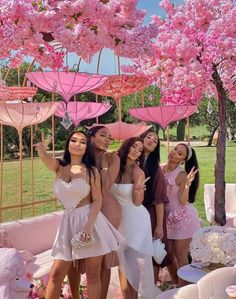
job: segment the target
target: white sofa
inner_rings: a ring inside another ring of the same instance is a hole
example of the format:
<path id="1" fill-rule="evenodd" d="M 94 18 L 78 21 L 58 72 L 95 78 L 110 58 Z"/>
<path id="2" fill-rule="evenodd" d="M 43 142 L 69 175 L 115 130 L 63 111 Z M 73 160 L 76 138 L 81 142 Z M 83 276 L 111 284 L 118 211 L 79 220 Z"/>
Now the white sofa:
<path id="1" fill-rule="evenodd" d="M 231 183 L 227 183 L 226 186 L 225 201 L 226 217 L 226 221 L 228 221 L 231 219 L 236 218 L 236 184 Z M 209 223 L 214 224 L 215 212 L 214 205 L 215 185 L 213 184 L 205 184 L 204 187 L 204 201 L 206 217 Z"/>
<path id="2" fill-rule="evenodd" d="M 220 268 L 210 272 L 205 275 L 195 284 L 188 285 L 181 288 L 172 289 L 164 292 L 154 299 L 205 299 L 209 298 L 220 299 L 227 299 L 229 298 L 225 290 L 227 286 L 231 285 L 235 285 L 236 281 L 236 266 L 232 267 L 226 267 Z"/>
<path id="3" fill-rule="evenodd" d="M 46 214 L 40 216 L 36 216 L 31 218 L 2 223 L 0 229 L 0 247 L 13 247 L 23 252 L 26 262 L 26 271 L 32 273 L 34 278 L 39 278 L 45 275 L 49 272 L 53 262 L 53 258 L 51 255 L 51 249 L 56 235 L 57 229 L 60 223 L 62 216 L 63 212 L 59 211 Z"/>

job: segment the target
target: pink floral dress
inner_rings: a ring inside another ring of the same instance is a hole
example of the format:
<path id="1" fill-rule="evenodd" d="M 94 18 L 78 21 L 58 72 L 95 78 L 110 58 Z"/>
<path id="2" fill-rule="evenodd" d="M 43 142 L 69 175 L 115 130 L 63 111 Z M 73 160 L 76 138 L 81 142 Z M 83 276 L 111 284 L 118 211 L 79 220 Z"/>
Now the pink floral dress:
<path id="1" fill-rule="evenodd" d="M 167 186 L 167 195 L 169 202 L 165 206 L 167 218 L 167 239 L 174 239 L 178 240 L 192 238 L 193 234 L 200 228 L 200 219 L 198 213 L 196 209 L 192 204 L 188 203 L 185 205 L 180 204 L 179 199 L 179 186 L 177 186 L 175 182 L 177 177 L 180 172 L 185 171 L 180 167 L 178 166 L 171 172 L 166 173 L 163 171 Z M 161 165 L 162 169 L 163 169 L 164 165 Z"/>

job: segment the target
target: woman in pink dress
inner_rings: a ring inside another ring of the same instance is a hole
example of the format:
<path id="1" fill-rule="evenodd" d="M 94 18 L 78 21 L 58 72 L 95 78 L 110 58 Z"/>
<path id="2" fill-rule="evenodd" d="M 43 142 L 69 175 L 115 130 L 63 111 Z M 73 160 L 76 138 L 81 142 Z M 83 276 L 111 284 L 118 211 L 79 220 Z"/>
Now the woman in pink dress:
<path id="1" fill-rule="evenodd" d="M 93 166 L 95 163 L 93 155 L 84 132 L 78 131 L 72 133 L 69 137 L 66 144 L 64 155 L 62 160 L 54 159 L 51 155 L 46 152 L 46 145 L 41 142 L 35 145 L 38 151 L 40 157 L 46 166 L 56 174 L 56 179 L 53 185 L 53 192 L 64 208 L 64 212 L 53 247 L 52 253 L 54 260 L 46 290 L 46 299 L 52 299 L 59 298 L 61 290 L 61 286 L 64 279 L 72 265 L 73 261 L 85 259 L 85 269 L 87 278 L 88 294 L 88 299 L 97 299 L 101 297 L 101 286 L 100 275 L 102 259 L 104 255 L 118 249 L 119 240 L 123 238 L 108 221 L 100 211 L 102 204 L 102 195 L 99 171 Z M 78 292 L 73 298 L 79 298 Z"/>
<path id="2" fill-rule="evenodd" d="M 176 270 L 181 267 L 189 263 L 188 260 L 189 246 L 193 235 L 200 227 L 200 220 L 196 209 L 191 205 L 195 200 L 196 193 L 198 188 L 199 178 L 198 165 L 195 152 L 191 147 L 184 143 L 180 143 L 173 149 L 169 152 L 167 163 L 162 165 L 163 171 L 167 186 L 167 194 L 169 202 L 166 204 L 167 224 L 167 234 L 169 251 L 172 262 L 174 262 L 176 266 Z M 183 286 L 186 282 L 179 280 L 179 284 Z M 185 164 L 185 170 L 180 165 Z"/>

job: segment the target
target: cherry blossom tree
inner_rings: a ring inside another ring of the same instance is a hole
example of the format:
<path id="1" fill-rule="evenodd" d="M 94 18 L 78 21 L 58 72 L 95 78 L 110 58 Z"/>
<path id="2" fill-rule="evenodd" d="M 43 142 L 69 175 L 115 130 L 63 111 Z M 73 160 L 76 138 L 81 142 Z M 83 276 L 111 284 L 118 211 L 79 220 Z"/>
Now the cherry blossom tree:
<path id="1" fill-rule="evenodd" d="M 152 16 L 152 22 L 157 25 L 159 30 L 154 42 L 154 56 L 142 56 L 142 58 L 134 60 L 135 64 L 133 67 L 127 67 L 122 70 L 134 71 L 137 73 L 145 74 L 153 78 L 157 85 L 162 91 L 162 101 L 172 103 L 188 103 L 197 104 L 204 96 L 213 96 L 218 99 L 219 111 L 219 134 L 217 148 L 217 157 L 215 167 L 215 207 L 216 213 L 215 220 L 219 225 L 224 225 L 226 221 L 225 210 L 225 160 L 226 138 L 226 102 L 230 99 L 235 99 L 236 69 L 236 9 L 234 0 L 186 0 L 183 5 L 175 7 L 169 0 L 162 0 L 160 4 L 166 12 L 166 16 L 164 19 L 158 16 Z"/>
<path id="2" fill-rule="evenodd" d="M 119 56 L 134 58 L 150 52 L 152 48 L 152 39 L 156 33 L 156 25 L 143 26 L 143 20 L 146 12 L 136 9 L 137 0 L 60 0 L 0 0 L 0 60 L 10 56 L 15 61 L 21 57 L 28 56 L 32 56 L 44 67 L 50 66 L 54 69 L 60 68 L 63 64 L 64 55 L 68 52 L 73 52 L 79 55 L 83 59 L 89 62 L 94 54 L 105 48 L 113 49 L 115 53 Z"/>

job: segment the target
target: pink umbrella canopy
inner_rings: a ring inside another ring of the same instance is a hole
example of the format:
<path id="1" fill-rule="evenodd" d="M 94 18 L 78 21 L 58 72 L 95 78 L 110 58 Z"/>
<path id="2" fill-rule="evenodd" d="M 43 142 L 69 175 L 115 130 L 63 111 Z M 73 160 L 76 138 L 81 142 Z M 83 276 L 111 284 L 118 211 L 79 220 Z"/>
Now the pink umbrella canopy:
<path id="1" fill-rule="evenodd" d="M 139 108 L 135 108 L 129 109 L 129 111 L 130 115 L 137 119 L 145 121 L 157 123 L 164 129 L 172 122 L 186 118 L 191 115 L 197 111 L 198 107 L 194 105 L 171 105 L 169 106 L 145 107 Z"/>
<path id="2" fill-rule="evenodd" d="M 70 120 L 72 120 L 76 128 L 78 126 L 80 122 L 86 119 L 89 119 L 97 117 L 107 112 L 111 107 L 111 105 L 107 103 L 84 102 L 70 102 L 66 103 L 64 102 L 60 102 L 60 103 L 55 114 L 57 116 L 62 117 L 66 126 L 66 122 L 67 120 L 68 124 L 69 127 L 71 123 L 72 124 Z"/>
<path id="3" fill-rule="evenodd" d="M 108 77 L 110 78 L 103 85 L 98 88 L 95 89 L 91 92 L 104 96 L 108 96 L 113 97 L 117 105 L 119 103 L 122 97 L 142 90 L 149 85 L 149 80 L 145 77 L 140 77 L 132 75 L 113 75 Z"/>
<path id="4" fill-rule="evenodd" d="M 119 121 L 114 123 L 108 124 L 99 124 L 107 127 L 111 134 L 112 138 L 123 141 L 131 137 L 135 137 L 140 135 L 153 126 L 151 125 L 147 126 L 144 122 L 133 124 L 126 123 L 121 121 Z"/>
<path id="5" fill-rule="evenodd" d="M 29 72 L 25 74 L 29 80 L 34 84 L 40 88 L 47 91 L 52 92 L 59 93 L 67 103 L 70 99 L 73 95 L 80 93 L 87 92 L 99 87 L 105 83 L 108 78 L 107 76 L 101 75 L 73 72 Z"/>
<path id="6" fill-rule="evenodd" d="M 40 123 L 44 121 L 54 114 L 58 107 L 58 103 L 53 102 L 35 103 L 8 103 L 0 102 L 0 123 L 11 126 L 15 127 L 19 131 L 23 129 L 24 127 Z"/>
<path id="7" fill-rule="evenodd" d="M 37 92 L 38 88 L 29 86 L 21 87 L 23 86 L 11 86 L 1 85 L 0 88 L 0 101 L 4 101 L 21 100 L 27 98 L 32 98 Z"/>

